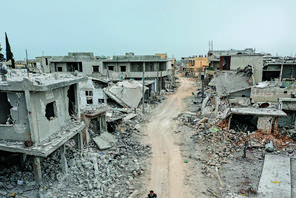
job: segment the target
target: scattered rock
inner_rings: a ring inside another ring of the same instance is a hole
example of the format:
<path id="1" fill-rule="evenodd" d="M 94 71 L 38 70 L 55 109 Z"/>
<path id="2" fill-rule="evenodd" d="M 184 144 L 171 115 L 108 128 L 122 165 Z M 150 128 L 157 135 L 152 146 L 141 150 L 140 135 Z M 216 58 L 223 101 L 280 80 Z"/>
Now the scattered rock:
<path id="1" fill-rule="evenodd" d="M 269 152 L 273 152 L 273 150 L 274 152 L 273 141 L 268 142 L 270 143 L 265 144 L 265 150 Z"/>

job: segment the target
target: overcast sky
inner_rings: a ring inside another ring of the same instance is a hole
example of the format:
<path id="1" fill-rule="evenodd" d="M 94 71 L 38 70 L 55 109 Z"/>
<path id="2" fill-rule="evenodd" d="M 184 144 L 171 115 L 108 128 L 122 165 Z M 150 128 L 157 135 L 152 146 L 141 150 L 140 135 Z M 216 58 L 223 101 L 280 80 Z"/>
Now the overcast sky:
<path id="1" fill-rule="evenodd" d="M 295 0 L 248 0 L 244 1 L 236 0 L 214 0 L 210 1 L 204 0 L 151 0 L 147 1 L 139 0 L 8 0 L 1 3 L 1 14 L 0 43 L 5 53 L 5 33 L 6 31 L 16 60 L 23 60 L 25 56 L 25 49 L 28 49 L 29 58 L 44 55 L 55 55 L 59 56 L 66 55 L 68 51 L 81 52 L 94 52 L 97 56 L 101 55 L 110 56 L 123 54 L 130 51 L 141 54 L 167 53 L 169 57 L 177 58 L 208 53 L 208 40 L 214 40 L 214 49 L 233 49 L 256 48 L 256 52 L 267 52 L 284 56 L 296 55 L 296 24 Z"/>

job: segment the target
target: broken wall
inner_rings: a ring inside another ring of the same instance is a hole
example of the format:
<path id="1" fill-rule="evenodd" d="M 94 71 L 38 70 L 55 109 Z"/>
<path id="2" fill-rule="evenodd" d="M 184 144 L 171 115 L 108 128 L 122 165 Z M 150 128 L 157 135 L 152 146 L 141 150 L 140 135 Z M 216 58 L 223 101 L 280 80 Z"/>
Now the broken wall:
<path id="1" fill-rule="evenodd" d="M 294 65 L 289 65 L 285 64 L 284 66 L 283 64 L 282 75 L 282 79 L 295 79 L 296 77 L 296 65 L 292 64 Z"/>
<path id="2" fill-rule="evenodd" d="M 223 71 L 224 72 L 217 72 L 215 78 L 215 84 L 217 92 L 219 96 L 225 96 L 229 93 L 235 91 L 250 87 L 250 85 L 248 82 L 249 77 L 245 76 L 246 75 L 242 73 L 238 73 L 231 71 L 227 72 Z"/>
<path id="3" fill-rule="evenodd" d="M 274 117 L 272 116 L 260 116 L 258 117 L 257 128 L 265 132 L 270 134 L 271 133 L 274 120 Z"/>
<path id="4" fill-rule="evenodd" d="M 67 64 L 64 62 L 51 62 L 50 65 L 50 69 L 51 73 L 55 72 L 58 71 L 56 72 L 60 71 L 57 69 L 60 68 L 62 69 L 62 72 L 67 72 Z"/>
<path id="5" fill-rule="evenodd" d="M 292 98 L 286 99 L 279 98 L 279 109 L 281 109 L 288 115 L 285 117 L 280 117 L 279 120 L 279 127 L 289 126 L 290 125 L 295 124 L 296 112 L 296 98 Z"/>
<path id="6" fill-rule="evenodd" d="M 82 67 L 83 73 L 89 76 L 91 75 L 91 76 L 95 77 L 99 77 L 103 74 L 101 74 L 103 70 L 102 61 L 98 60 L 99 61 L 82 61 Z M 93 72 L 93 66 L 99 66 L 99 72 Z"/>
<path id="7" fill-rule="evenodd" d="M 39 142 L 54 134 L 58 132 L 69 123 L 70 119 L 68 108 L 69 104 L 68 93 L 69 86 L 64 87 L 44 92 L 31 92 L 32 117 L 34 130 L 37 132 Z M 49 119 L 47 115 L 50 115 Z"/>
<path id="8" fill-rule="evenodd" d="M 296 112 L 296 111 L 293 111 L 283 110 L 287 115 L 288 116 L 283 116 L 279 117 L 279 121 L 278 123 L 279 127 L 289 126 L 290 125 L 295 124 Z"/>
<path id="9" fill-rule="evenodd" d="M 99 100 L 105 100 L 106 98 L 105 94 L 104 93 L 102 88 L 96 88 L 94 85 L 93 81 L 90 78 L 88 81 L 82 82 L 80 84 L 80 96 L 81 104 L 80 108 L 84 108 L 88 105 L 99 105 Z M 92 91 L 92 96 L 88 96 L 86 95 L 86 91 Z M 88 104 L 87 102 L 87 98 L 92 98 L 92 104 Z"/>
<path id="10" fill-rule="evenodd" d="M 249 97 L 236 97 L 234 98 L 229 98 L 229 102 L 231 107 L 237 106 L 246 107 L 251 105 L 251 102 Z"/>
<path id="11" fill-rule="evenodd" d="M 278 98 L 289 98 L 291 97 L 291 93 L 286 90 L 287 89 L 276 87 L 268 87 L 264 88 L 252 87 L 251 92 L 251 98 L 253 103 L 260 102 L 278 102 Z"/>
<path id="12" fill-rule="evenodd" d="M 25 98 L 24 92 L 0 92 L 1 94 L 0 95 L 4 94 L 8 97 L 1 97 L 0 106 L 1 113 L 2 112 L 6 109 L 5 111 L 10 114 L 6 117 L 12 118 L 10 120 L 5 122 L 6 123 L 1 122 L 0 127 L 0 139 L 7 140 L 18 141 L 22 141 L 31 140 L 29 124 L 28 117 L 28 113 Z M 3 100 L 6 99 L 7 101 Z M 3 121 L 3 119 L 0 120 Z M 6 106 L 9 105 L 11 106 Z"/>
<path id="13" fill-rule="evenodd" d="M 251 94 L 251 88 L 247 89 L 241 90 L 235 92 L 229 93 L 229 98 L 244 97 L 245 97 L 249 98 Z"/>
<path id="14" fill-rule="evenodd" d="M 6 124 L 6 121 L 7 123 L 10 117 L 9 114 L 10 116 L 10 110 L 11 106 L 8 100 L 7 92 L 0 92 L 0 110 L 1 108 L 0 117 L 0 123 L 2 124 Z"/>
<path id="15" fill-rule="evenodd" d="M 253 77 L 256 84 L 260 82 L 262 82 L 263 68 L 263 56 L 261 55 L 234 55 L 232 56 L 231 57 L 231 70 L 235 70 L 239 68 L 242 69 L 249 65 L 253 66 Z"/>

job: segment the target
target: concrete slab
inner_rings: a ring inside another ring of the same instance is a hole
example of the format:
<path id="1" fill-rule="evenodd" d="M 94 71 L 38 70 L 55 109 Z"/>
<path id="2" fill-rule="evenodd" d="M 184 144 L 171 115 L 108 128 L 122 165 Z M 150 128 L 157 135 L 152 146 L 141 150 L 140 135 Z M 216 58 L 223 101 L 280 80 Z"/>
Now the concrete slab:
<path id="1" fill-rule="evenodd" d="M 100 137 L 102 136 L 98 136 L 92 139 L 94 140 L 94 141 L 100 150 L 105 150 L 111 148 L 112 146 L 110 143 L 102 138 Z"/>
<path id="2" fill-rule="evenodd" d="M 42 157 L 46 157 L 68 141 L 68 140 L 72 138 L 80 132 L 82 131 L 86 124 L 78 122 L 72 122 L 74 123 L 69 123 L 69 125 L 64 129 L 43 141 L 30 147 L 25 147 L 24 142 L 22 141 L 18 141 L 10 142 L 2 140 L 0 140 L 0 150 L 11 152 L 22 153 L 29 155 L 37 156 Z"/>
<path id="3" fill-rule="evenodd" d="M 107 132 L 103 133 L 99 136 L 106 141 L 107 141 L 112 144 L 116 142 L 116 140 L 114 136 L 114 135 L 111 134 Z"/>
<path id="4" fill-rule="evenodd" d="M 286 156 L 281 156 L 269 154 L 266 154 L 265 157 L 264 165 L 260 180 L 258 189 L 259 197 L 266 198 L 264 197 L 273 198 L 290 198 L 291 196 L 291 185 L 290 162 L 290 158 Z"/>
<path id="5" fill-rule="evenodd" d="M 132 119 L 137 116 L 137 114 L 131 113 L 129 114 L 122 120 L 127 121 L 131 119 Z"/>
<path id="6" fill-rule="evenodd" d="M 104 150 L 108 149 L 112 147 L 116 141 L 115 137 L 111 134 L 106 132 L 104 133 L 101 134 L 101 135 L 94 138 L 93 139 L 100 150 Z"/>

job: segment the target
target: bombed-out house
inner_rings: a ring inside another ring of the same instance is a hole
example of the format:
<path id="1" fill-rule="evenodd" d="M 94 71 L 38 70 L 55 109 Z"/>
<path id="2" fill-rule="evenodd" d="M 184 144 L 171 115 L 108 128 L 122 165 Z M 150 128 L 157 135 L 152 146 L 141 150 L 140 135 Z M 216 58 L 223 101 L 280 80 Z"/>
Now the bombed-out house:
<path id="1" fill-rule="evenodd" d="M 80 84 L 81 92 L 80 91 L 81 103 L 81 108 L 83 108 L 87 105 L 97 105 L 106 102 L 106 97 L 101 89 L 108 86 L 108 81 L 101 79 L 102 67 L 102 60 L 101 62 L 102 57 L 97 57 L 91 52 L 69 52 L 67 56 L 44 56 L 36 58 L 37 62 L 40 66 L 42 72 L 49 73 L 73 73 L 77 72 L 89 77 L 89 80 Z"/>
<path id="2" fill-rule="evenodd" d="M 243 51 L 232 50 L 230 51 L 219 51 L 218 55 L 211 54 L 212 61 L 209 65 L 213 67 L 215 63 L 219 61 L 219 66 L 217 63 L 217 70 L 212 73 L 214 77 L 208 85 L 215 87 L 216 94 L 208 95 L 203 103 L 203 113 L 205 114 L 210 113 L 222 119 L 229 119 L 228 127 L 236 130 L 249 131 L 260 130 L 269 133 L 276 131 L 278 126 L 282 126 L 282 123 L 286 120 L 288 113 L 283 109 L 278 108 L 279 98 L 285 99 L 287 98 L 291 98 L 293 90 L 286 88 L 280 88 L 280 86 L 276 86 L 275 83 L 267 82 L 262 83 L 264 73 L 263 66 L 263 54 L 258 54 L 253 50 L 247 49 Z"/>
<path id="3" fill-rule="evenodd" d="M 93 108 L 89 106 L 84 108 L 83 109 L 81 113 L 81 120 L 83 120 L 84 121 L 86 126 L 82 133 L 84 142 L 87 144 L 90 142 L 90 131 L 94 137 L 102 134 L 105 132 L 107 132 L 106 113 L 111 108 L 106 105 L 102 104 L 99 107 Z"/>
<path id="4" fill-rule="evenodd" d="M 80 92 L 81 104 L 81 108 L 85 108 L 87 106 L 98 106 L 103 103 L 107 103 L 107 96 L 104 94 L 103 89 L 103 88 L 108 87 L 108 82 L 101 79 L 100 79 L 89 77 L 87 81 L 81 83 L 80 86 Z"/>
<path id="5" fill-rule="evenodd" d="M 208 52 L 209 65 L 209 69 L 207 70 L 207 74 L 211 76 L 215 75 L 214 74 L 213 72 L 217 70 L 231 71 L 242 70 L 247 67 L 250 66 L 252 70 L 253 85 L 254 84 L 258 84 L 256 83 L 262 82 L 262 78 L 263 58 L 264 54 L 259 53 L 255 53 L 255 49 L 249 48 L 248 48 L 244 50 L 226 50 L 216 51 L 212 50 Z"/>
<path id="6" fill-rule="evenodd" d="M 159 93 L 163 89 L 169 86 L 165 84 L 166 80 L 171 73 L 171 65 L 168 64 L 167 56 L 164 57 L 159 55 L 136 55 L 133 53 L 127 53 L 122 56 L 114 56 L 110 59 L 106 59 L 102 61 L 103 63 L 103 74 L 109 78 L 130 79 L 138 80 L 142 80 L 144 74 L 145 80 L 152 80 L 155 82 L 152 86 L 152 91 Z"/>
<path id="7" fill-rule="evenodd" d="M 87 78 L 70 75 L 49 74 L 39 75 L 28 74 L 24 70 L 12 70 L 7 73 L 8 77 L 6 81 L 0 81 L 0 150 L 5 151 L 22 154 L 24 156 L 29 155 L 34 157 L 35 178 L 38 183 L 42 183 L 42 179 L 40 165 L 40 157 L 46 157 L 65 144 L 71 138 L 75 139 L 78 146 L 81 147 L 82 141 L 81 137 L 84 123 L 80 121 L 79 83 Z"/>
<path id="8" fill-rule="evenodd" d="M 69 52 L 67 56 L 48 56 L 36 57 L 36 61 L 41 67 L 42 72 L 46 73 L 63 72 L 81 72 L 87 75 L 92 75 L 96 76 L 96 74 L 100 73 L 101 62 L 101 58 L 99 57 L 95 57 L 93 53 L 91 52 Z"/>

